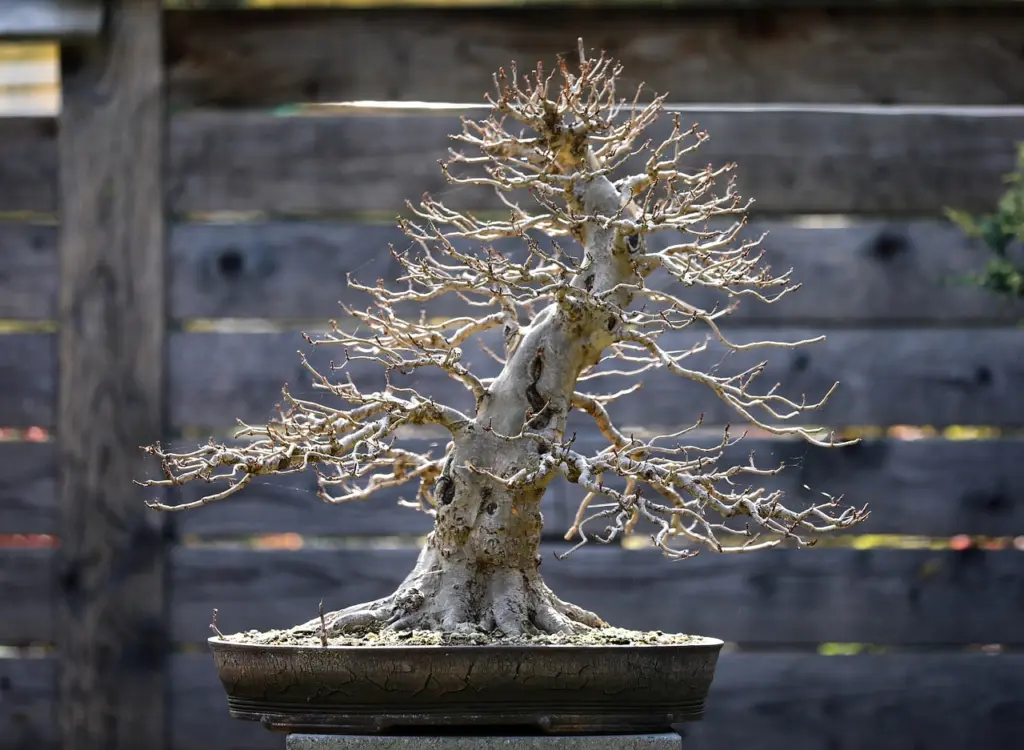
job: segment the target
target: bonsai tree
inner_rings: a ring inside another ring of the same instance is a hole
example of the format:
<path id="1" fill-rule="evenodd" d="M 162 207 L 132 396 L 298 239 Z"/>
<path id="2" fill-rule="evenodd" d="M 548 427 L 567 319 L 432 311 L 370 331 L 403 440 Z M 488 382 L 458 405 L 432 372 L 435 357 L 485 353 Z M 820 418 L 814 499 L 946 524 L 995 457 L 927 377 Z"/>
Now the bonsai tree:
<path id="1" fill-rule="evenodd" d="M 740 241 L 746 209 L 731 180 L 720 196 L 712 191 L 731 166 L 686 172 L 681 161 L 708 136 L 673 119 L 671 132 L 657 145 L 643 135 L 664 109 L 664 95 L 644 104 L 616 99 L 617 66 L 607 57 L 587 58 L 581 44 L 579 69 L 545 74 L 540 67 L 529 78 L 498 71 L 487 119 L 468 120 L 453 139 L 474 151 L 454 152 L 441 167 L 450 184 L 494 190 L 508 214 L 485 220 L 426 196 L 399 225 L 417 252 L 393 254 L 405 272 L 398 288 L 350 284 L 370 296 L 372 307 L 346 310 L 352 321 L 309 343 L 342 348 L 341 372 L 356 359 L 375 363 L 387 377 L 386 388 L 364 393 L 351 378 L 332 378 L 301 360 L 329 402 L 320 404 L 284 393 L 281 416 L 265 426 L 242 426 L 239 444 L 210 443 L 188 453 L 171 453 L 156 445 L 146 449 L 161 460 L 165 477 L 142 484 L 169 487 L 196 481 L 224 483 L 221 491 L 185 505 L 150 504 L 161 511 L 179 511 L 228 499 L 257 477 L 310 470 L 318 473 L 322 501 L 337 504 L 364 499 L 382 488 L 417 482 L 417 502 L 435 521 L 415 566 L 393 594 L 312 619 L 290 631 L 295 638 L 401 630 L 500 634 L 506 637 L 580 633 L 608 626 L 600 616 L 559 598 L 540 576 L 541 495 L 558 474 L 587 490 L 571 534 L 584 543 L 588 524 L 600 520 L 605 543 L 633 532 L 641 520 L 654 524 L 653 542 L 669 557 L 687 558 L 700 546 L 719 552 L 751 552 L 791 539 L 806 545 L 815 533 L 848 528 L 866 518 L 866 510 L 844 506 L 833 496 L 799 509 L 785 506 L 780 492 L 741 488 L 740 482 L 780 471 L 750 463 L 720 466 L 729 431 L 715 449 L 681 445 L 679 433 L 641 440 L 625 433 L 610 419 L 608 404 L 641 386 L 642 373 L 659 368 L 710 389 L 743 419 L 766 433 L 798 437 L 814 445 L 842 445 L 830 436 L 786 421 L 824 404 L 796 402 L 755 384 L 764 365 L 730 376 L 689 368 L 686 359 L 708 344 L 678 352 L 658 342 L 663 333 L 699 326 L 729 350 L 799 346 L 810 341 L 733 344 L 717 324 L 732 308 L 702 310 L 674 294 L 644 284 L 654 272 L 665 272 L 681 288 L 710 287 L 729 297 L 773 302 L 794 289 L 787 273 L 774 278 L 760 263 L 759 241 Z M 437 367 L 471 393 L 474 406 L 465 412 L 391 379 Z M 500 373 L 482 378 L 468 368 L 461 353 L 471 340 L 494 328 L 503 333 Z M 405 303 L 426 303 L 443 295 L 458 295 L 473 314 L 441 321 L 403 318 L 394 311 Z M 451 435 L 442 456 L 423 455 L 401 448 L 403 427 L 435 425 Z M 608 445 L 590 456 L 578 451 L 566 427 L 572 409 L 590 417 Z M 581 387 L 609 360 L 632 376 L 635 387 L 612 393 L 591 393 Z M 526 259 L 513 262 L 488 245 L 503 237 L 524 242 Z M 678 233 L 678 243 L 655 251 L 647 239 L 657 232 Z M 577 244 L 579 249 L 543 250 L 538 233 Z"/>

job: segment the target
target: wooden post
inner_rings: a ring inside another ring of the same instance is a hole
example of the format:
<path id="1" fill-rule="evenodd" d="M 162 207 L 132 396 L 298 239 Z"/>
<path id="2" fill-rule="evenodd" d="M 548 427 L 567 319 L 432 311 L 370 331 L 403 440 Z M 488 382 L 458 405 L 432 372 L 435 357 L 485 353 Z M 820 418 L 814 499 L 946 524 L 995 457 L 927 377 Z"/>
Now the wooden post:
<path id="1" fill-rule="evenodd" d="M 63 104 L 59 122 L 61 224 L 60 261 L 58 448 L 61 538 L 56 570 L 56 634 L 60 651 L 59 716 L 63 750 L 158 750 L 165 746 L 165 699 L 168 664 L 164 578 L 167 541 L 161 516 L 145 507 L 146 493 L 131 482 L 144 477 L 149 467 L 139 447 L 161 438 L 163 410 L 165 221 L 162 195 L 164 143 L 161 0 L 108 0 L 106 27 L 96 43 L 62 47 Z"/>

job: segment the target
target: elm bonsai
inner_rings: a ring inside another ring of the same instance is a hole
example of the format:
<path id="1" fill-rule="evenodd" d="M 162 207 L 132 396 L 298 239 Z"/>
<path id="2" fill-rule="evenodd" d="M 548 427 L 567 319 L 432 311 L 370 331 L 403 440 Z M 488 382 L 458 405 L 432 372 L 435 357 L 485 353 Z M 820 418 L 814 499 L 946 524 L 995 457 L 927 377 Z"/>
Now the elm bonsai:
<path id="1" fill-rule="evenodd" d="M 242 427 L 237 444 L 209 443 L 187 453 L 168 452 L 158 444 L 145 448 L 161 460 L 164 476 L 142 485 L 172 487 L 197 481 L 225 483 L 223 490 L 188 504 L 150 503 L 160 511 L 181 511 L 230 498 L 257 477 L 311 470 L 317 472 L 324 503 L 361 501 L 382 488 L 417 482 L 416 506 L 435 517 L 433 528 L 409 577 L 389 596 L 310 619 L 276 638 L 301 643 L 412 631 L 507 638 L 574 637 L 610 628 L 600 616 L 559 598 L 540 576 L 541 496 L 558 474 L 587 490 L 567 538 L 589 541 L 588 525 L 601 523 L 600 541 L 614 541 L 644 525 L 663 554 L 682 559 L 705 547 L 717 552 L 752 552 L 789 539 L 805 545 L 818 533 L 850 528 L 868 514 L 829 495 L 798 510 L 783 504 L 782 492 L 740 487 L 739 481 L 776 474 L 782 466 L 720 465 L 724 449 L 735 441 L 727 434 L 712 448 L 678 444 L 688 430 L 640 439 L 614 424 L 607 404 L 637 391 L 645 373 L 659 368 L 709 388 L 741 418 L 766 434 L 795 437 L 821 447 L 847 444 L 812 428 L 787 422 L 824 404 L 834 388 L 813 404 L 786 398 L 774 386 L 759 392 L 754 386 L 766 363 L 732 375 L 688 367 L 686 360 L 708 344 L 680 351 L 661 345 L 661 334 L 700 326 L 726 350 L 801 346 L 817 341 L 733 343 L 717 322 L 734 308 L 703 309 L 682 299 L 688 288 L 711 288 L 733 302 L 745 297 L 771 304 L 795 289 L 788 272 L 774 277 L 762 263 L 760 240 L 742 239 L 747 209 L 731 178 L 719 196 L 713 191 L 732 165 L 686 171 L 682 163 L 708 136 L 673 115 L 671 132 L 658 144 L 643 137 L 665 108 L 665 96 L 619 100 L 614 89 L 620 67 L 604 55 L 590 59 L 581 45 L 578 71 L 564 64 L 548 75 L 539 67 L 528 77 L 498 71 L 485 120 L 463 119 L 462 133 L 452 137 L 473 153 L 453 151 L 441 167 L 451 185 L 493 190 L 507 213 L 501 218 L 479 218 L 426 195 L 399 224 L 417 252 L 392 252 L 404 271 L 397 288 L 349 283 L 373 300 L 368 310 L 345 308 L 349 320 L 309 344 L 339 347 L 347 363 L 371 361 L 388 377 L 384 388 L 370 393 L 301 361 L 329 402 L 319 403 L 284 392 L 285 410 L 266 425 Z M 472 394 L 473 410 L 461 410 L 392 380 L 437 367 Z M 501 372 L 481 378 L 463 361 L 463 349 L 486 331 L 502 332 Z M 403 431 L 414 426 L 439 426 L 451 436 L 443 455 L 434 457 L 401 448 Z M 590 416 L 608 445 L 588 456 L 576 450 L 566 424 L 572 409 Z M 443 295 L 458 295 L 468 314 L 441 320 L 401 315 L 395 309 L 424 305 Z M 633 386 L 617 392 L 590 392 L 583 386 L 608 372 L 607 362 L 633 379 Z M 526 259 L 510 260 L 488 244 L 508 237 L 524 242 Z M 579 251 L 543 248 L 541 235 L 578 245 Z M 661 231 L 675 233 L 679 242 L 654 248 L 648 238 Z M 679 292 L 644 283 L 655 274 L 671 277 Z"/>

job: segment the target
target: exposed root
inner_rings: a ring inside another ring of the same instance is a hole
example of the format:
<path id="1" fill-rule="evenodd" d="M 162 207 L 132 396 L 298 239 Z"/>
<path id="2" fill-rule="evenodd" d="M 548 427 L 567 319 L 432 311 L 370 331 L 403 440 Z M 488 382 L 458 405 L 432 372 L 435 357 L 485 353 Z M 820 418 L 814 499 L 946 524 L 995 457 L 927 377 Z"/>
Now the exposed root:
<path id="1" fill-rule="evenodd" d="M 596 614 L 557 598 L 536 573 L 528 574 L 514 570 L 491 571 L 486 577 L 455 574 L 460 568 L 443 572 L 433 570 L 412 575 L 393 595 L 375 601 L 356 605 L 318 617 L 289 630 L 288 634 L 298 639 L 320 634 L 326 629 L 325 636 L 360 635 L 393 631 L 426 631 L 465 635 L 474 633 L 503 636 L 576 635 L 611 626 Z"/>

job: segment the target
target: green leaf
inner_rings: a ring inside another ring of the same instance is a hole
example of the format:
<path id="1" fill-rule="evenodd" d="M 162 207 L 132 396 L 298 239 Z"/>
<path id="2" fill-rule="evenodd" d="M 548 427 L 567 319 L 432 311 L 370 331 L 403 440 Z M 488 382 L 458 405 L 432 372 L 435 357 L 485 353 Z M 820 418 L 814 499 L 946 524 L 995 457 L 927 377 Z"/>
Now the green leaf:
<path id="1" fill-rule="evenodd" d="M 966 212 L 950 208 L 946 208 L 944 212 L 947 218 L 959 226 L 967 236 L 976 237 L 980 236 L 981 232 L 977 222 L 971 215 Z"/>

